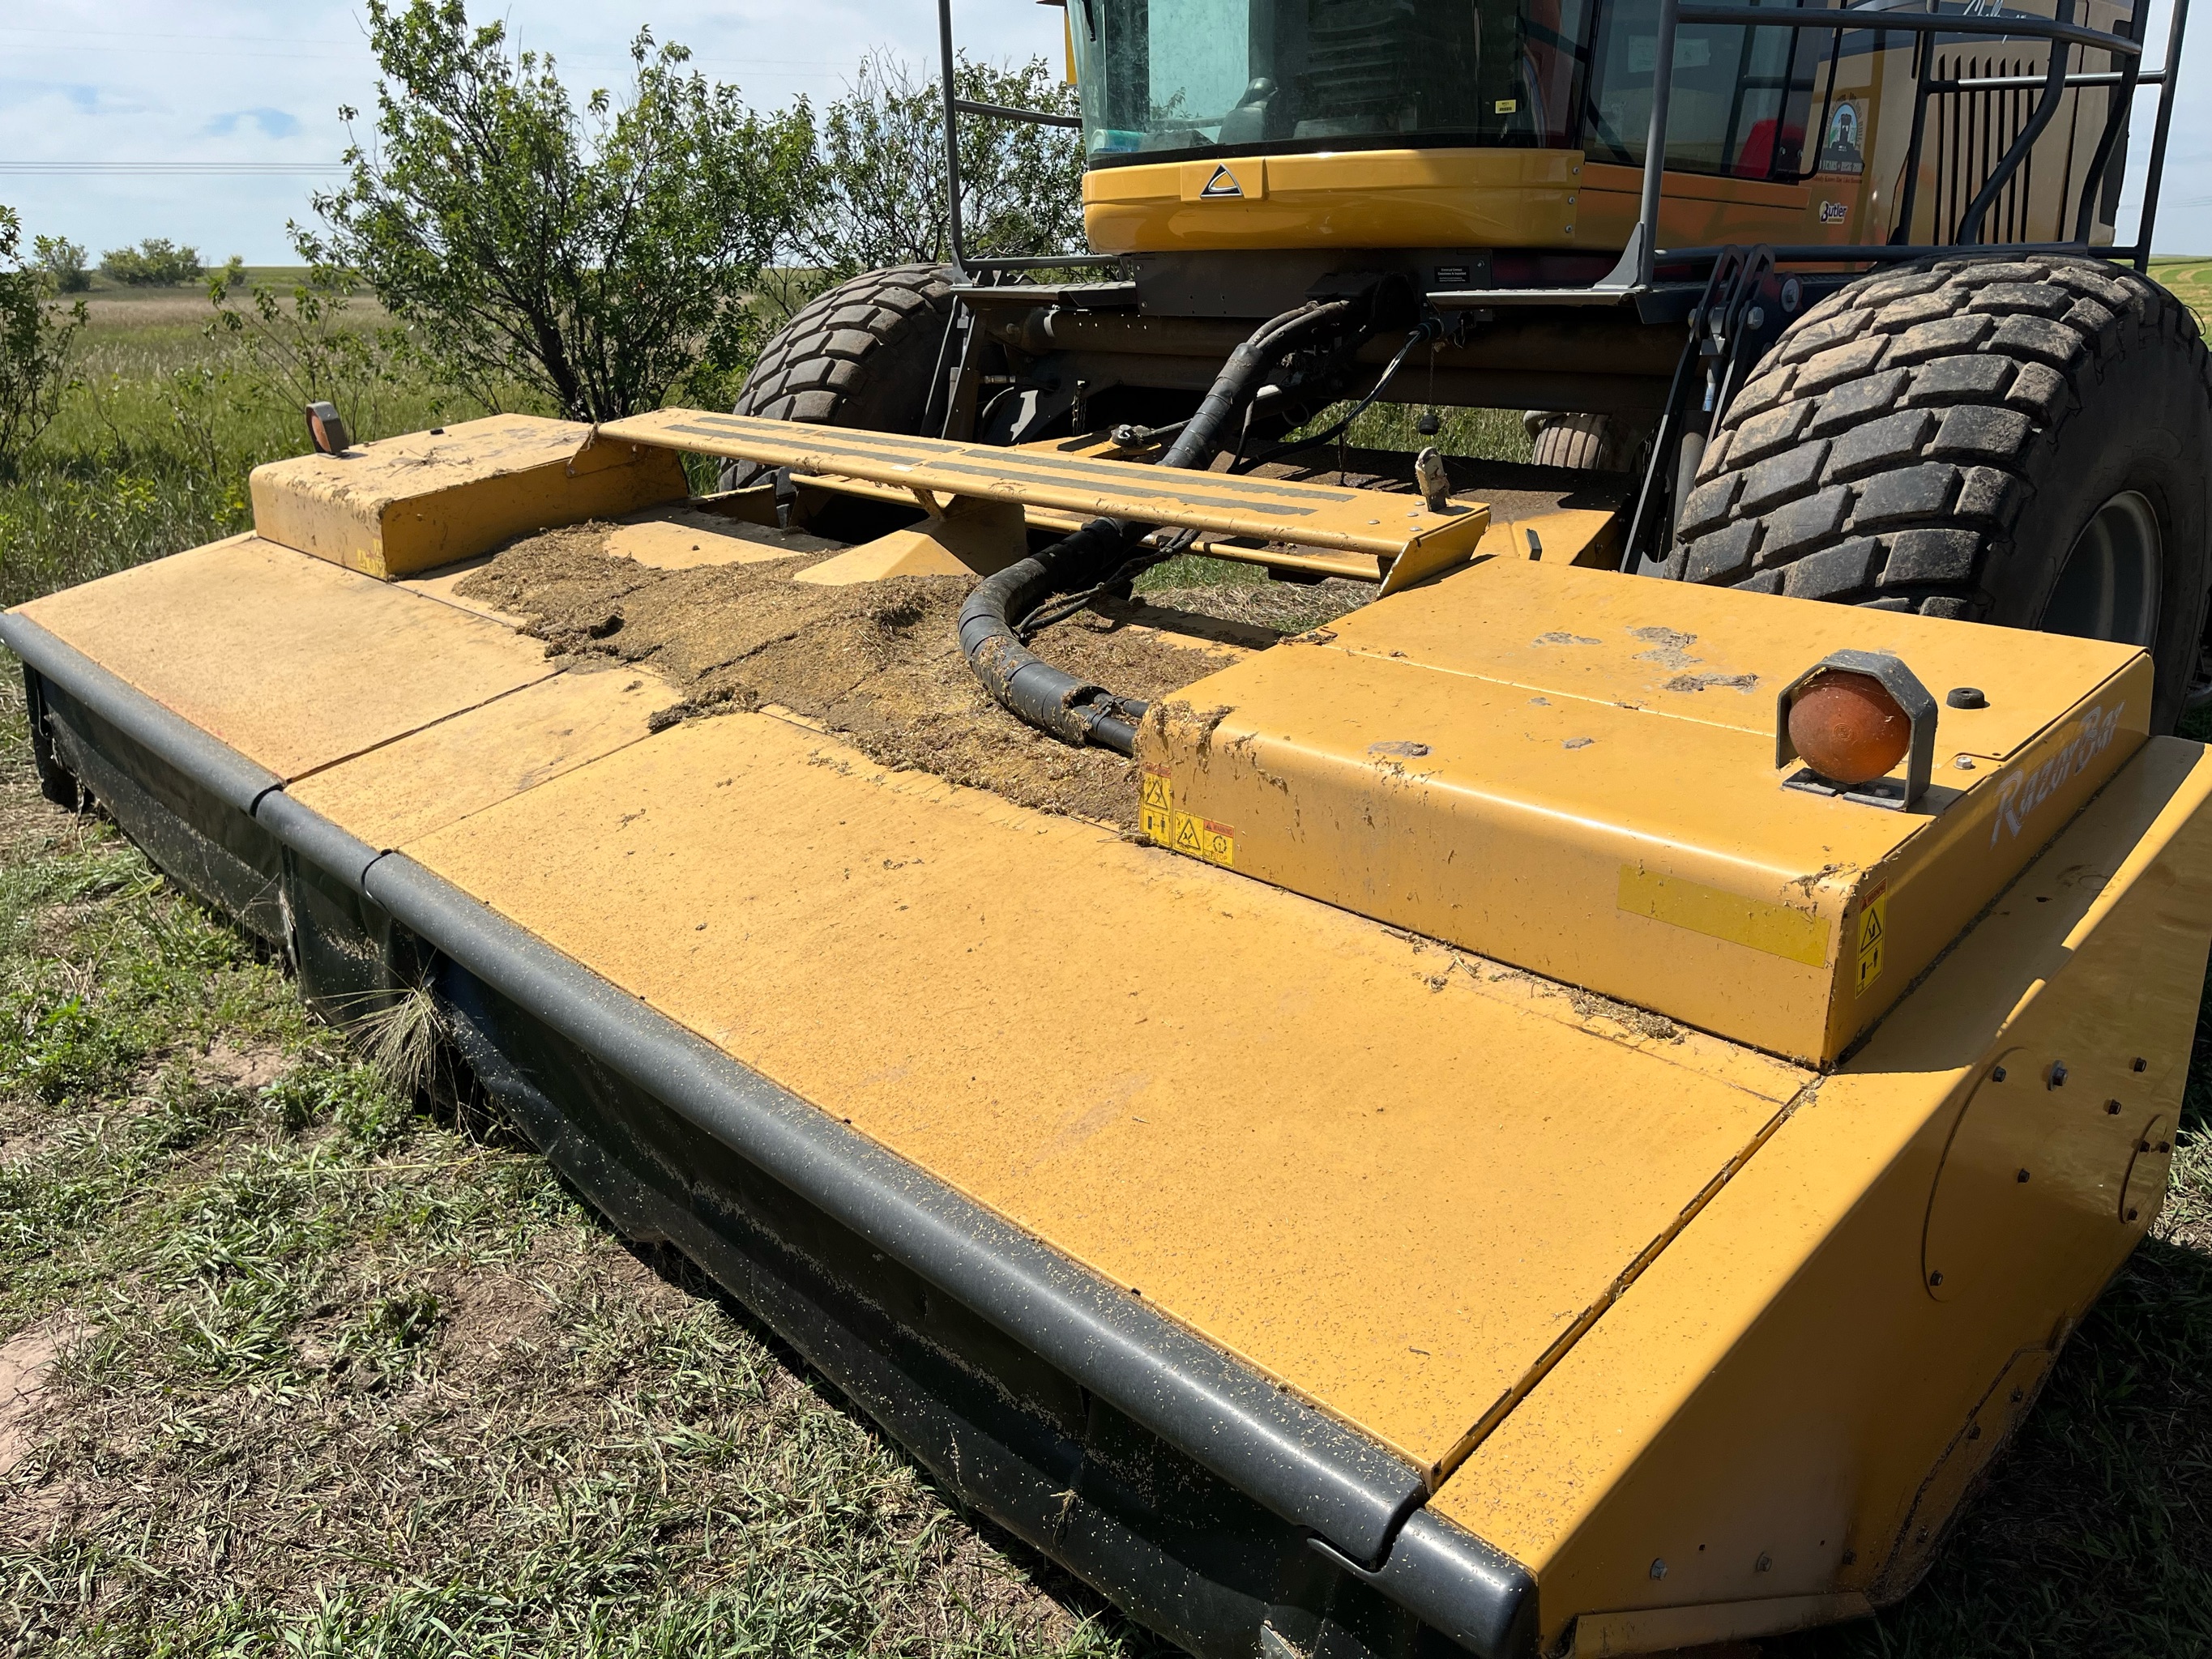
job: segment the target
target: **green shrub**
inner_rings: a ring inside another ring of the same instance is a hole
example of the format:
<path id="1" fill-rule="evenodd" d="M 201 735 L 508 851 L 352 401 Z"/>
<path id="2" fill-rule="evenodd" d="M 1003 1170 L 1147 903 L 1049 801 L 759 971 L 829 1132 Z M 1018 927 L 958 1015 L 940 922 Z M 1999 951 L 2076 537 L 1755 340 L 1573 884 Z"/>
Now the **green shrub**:
<path id="1" fill-rule="evenodd" d="M 653 408 L 701 360 L 726 361 L 747 349 L 753 328 L 748 297 L 793 216 L 805 156 L 804 126 L 794 115 L 763 115 L 744 107 L 735 89 L 683 70 L 690 52 L 641 31 L 632 42 L 633 83 L 622 102 L 594 91 L 579 110 L 548 57 L 510 49 L 501 22 L 471 27 L 462 0 L 368 1 L 369 35 L 380 67 L 376 145 L 348 149 L 349 183 L 315 199 L 325 234 L 295 233 L 301 255 L 314 264 L 360 272 L 394 317 L 416 326 L 415 346 L 439 377 L 489 401 L 495 386 L 521 380 L 574 419 L 606 420 Z"/>
<path id="2" fill-rule="evenodd" d="M 195 247 L 176 246 L 165 238 L 146 238 L 136 250 L 127 247 L 108 251 L 101 257 L 100 271 L 113 280 L 134 287 L 175 286 L 199 282 L 205 273 Z"/>
<path id="3" fill-rule="evenodd" d="M 65 313 L 50 302 L 55 280 L 43 267 L 22 264 L 20 257 L 21 221 L 14 210 L 0 205 L 0 476 L 11 469 L 14 459 L 54 417 L 69 380 L 68 364 L 76 331 L 86 319 L 82 301 Z"/>
<path id="4" fill-rule="evenodd" d="M 35 264 L 52 278 L 58 291 L 64 294 L 81 293 L 89 289 L 91 277 L 86 265 L 87 253 L 85 247 L 68 239 L 40 235 L 34 239 Z"/>

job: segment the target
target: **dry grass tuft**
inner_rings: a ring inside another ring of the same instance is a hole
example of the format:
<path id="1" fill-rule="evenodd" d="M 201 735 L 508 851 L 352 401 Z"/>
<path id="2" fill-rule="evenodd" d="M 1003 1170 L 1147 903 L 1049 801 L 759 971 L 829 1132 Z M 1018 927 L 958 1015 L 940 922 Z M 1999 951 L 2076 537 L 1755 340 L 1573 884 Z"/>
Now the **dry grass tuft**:
<path id="1" fill-rule="evenodd" d="M 348 1033 L 356 1048 L 396 1093 L 409 1099 L 428 1093 L 438 1073 L 441 1052 L 447 1039 L 446 1023 L 429 989 L 420 985 L 404 988 L 392 1000 L 363 1016 Z"/>

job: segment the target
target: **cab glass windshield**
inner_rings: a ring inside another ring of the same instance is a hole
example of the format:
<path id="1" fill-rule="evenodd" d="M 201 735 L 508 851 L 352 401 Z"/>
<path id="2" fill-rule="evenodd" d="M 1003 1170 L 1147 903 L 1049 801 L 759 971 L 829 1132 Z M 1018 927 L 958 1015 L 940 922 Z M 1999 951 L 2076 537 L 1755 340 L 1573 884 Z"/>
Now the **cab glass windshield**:
<path id="1" fill-rule="evenodd" d="M 1095 163 L 1141 153 L 1347 147 L 1401 142 L 1553 146 L 1567 144 L 1581 86 L 1589 0 L 1067 0 L 1081 85 L 1087 149 Z"/>
<path id="2" fill-rule="evenodd" d="M 1647 137 L 1658 29 L 1657 0 L 1067 0 L 1091 165 L 1198 155 L 1219 149 L 1249 153 L 1386 147 L 1529 146 L 1583 149 L 1595 160 L 1640 166 Z M 1697 25 L 1678 32 L 1667 148 L 1669 167 L 1761 179 L 1858 170 L 1865 96 L 1834 93 L 1838 36 L 1775 27 Z M 1821 145 L 1807 143 L 1808 129 L 1826 135 Z"/>

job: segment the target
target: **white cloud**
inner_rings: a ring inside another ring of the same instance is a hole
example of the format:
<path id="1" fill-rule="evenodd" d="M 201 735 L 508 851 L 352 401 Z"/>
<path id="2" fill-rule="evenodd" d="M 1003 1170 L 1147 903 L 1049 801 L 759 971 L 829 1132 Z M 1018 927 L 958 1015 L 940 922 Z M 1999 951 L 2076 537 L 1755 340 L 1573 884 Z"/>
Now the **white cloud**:
<path id="1" fill-rule="evenodd" d="M 365 12 L 337 0 L 47 0 L 39 9 L 8 9 L 0 27 L 0 57 L 12 73 L 0 83 L 0 158 L 15 164 L 257 163 L 293 166 L 335 162 L 346 141 L 338 106 L 373 110 L 375 64 L 367 46 Z M 921 63 L 935 62 L 935 13 L 928 0 L 619 0 L 613 9 L 578 0 L 478 0 L 477 15 L 504 18 L 519 45 L 552 52 L 577 91 L 621 85 L 629 69 L 627 44 L 641 25 L 691 48 L 706 74 L 738 85 L 754 104 L 773 107 L 805 94 L 819 102 L 840 92 L 870 46 L 886 44 Z M 288 261 L 287 220 L 311 218 L 310 193 L 337 176 L 0 173 L 0 199 L 19 208 L 31 232 L 68 235 L 96 249 L 163 234 L 218 258 L 236 251 L 255 263 Z M 964 45 L 989 56 L 1057 54 L 1060 13 L 1019 0 L 961 0 Z"/>
<path id="2" fill-rule="evenodd" d="M 264 106 L 246 110 L 225 112 L 212 118 L 203 130 L 207 136 L 224 137 L 234 136 L 247 127 L 257 129 L 264 137 L 286 139 L 299 137 L 304 129 L 299 118 L 284 111 Z"/>

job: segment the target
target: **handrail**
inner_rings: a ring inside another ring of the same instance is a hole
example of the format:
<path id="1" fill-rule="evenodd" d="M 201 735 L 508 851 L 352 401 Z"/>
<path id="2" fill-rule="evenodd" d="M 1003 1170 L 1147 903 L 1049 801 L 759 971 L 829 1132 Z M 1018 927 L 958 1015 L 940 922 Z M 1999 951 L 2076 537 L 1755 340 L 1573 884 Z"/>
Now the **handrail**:
<path id="1" fill-rule="evenodd" d="M 1769 27 L 1941 34 L 1967 34 L 2051 40 L 2134 57 L 2142 47 L 2129 38 L 2077 24 L 2027 15 L 1877 10 L 1862 7 L 1834 9 L 1796 5 L 1692 4 L 1680 7 L 1680 21 L 1693 24 Z M 1792 11 L 1802 14 L 1810 21 L 1782 22 L 1778 18 Z"/>
<path id="2" fill-rule="evenodd" d="M 1032 110 L 957 98 L 952 100 L 955 109 L 964 112 L 1017 120 L 1039 125 L 1070 128 L 1080 128 L 1083 124 L 1079 116 Z"/>
<path id="3" fill-rule="evenodd" d="M 2141 69 L 2142 41 L 2070 21 L 2071 0 L 2060 0 L 2057 17 L 1787 5 L 1688 3 L 1669 8 L 1663 0 L 1660 45 L 1655 71 L 1654 111 L 1665 101 L 1657 87 L 1662 64 L 1671 70 L 1670 27 L 1691 24 L 1910 33 L 1920 36 L 1978 35 L 2049 40 L 2052 66 L 2041 76 L 2002 77 L 2041 90 L 2023 136 L 2003 156 L 1960 222 L 1957 243 L 1936 248 L 1904 245 L 1844 250 L 1780 249 L 1778 257 L 1801 262 L 1889 263 L 1946 251 L 1980 234 L 1981 222 L 2053 114 L 2059 93 L 2070 85 L 2107 85 L 2121 89 L 2083 184 L 2075 241 L 2036 246 L 2086 252 L 2095 198 L 2136 87 L 2156 85 L 2160 93 L 2141 224 L 2133 246 L 2096 251 L 2147 271 L 2154 211 L 2170 127 L 2189 0 L 2175 0 L 2164 64 L 2154 71 Z M 1652 186 L 1665 169 L 1664 149 L 1656 143 L 1646 148 L 1644 210 L 1626 253 L 1638 253 L 1637 270 L 1649 273 L 1661 258 L 1676 262 L 1712 258 L 1714 249 L 1668 250 L 1654 257 L 1643 257 L 1656 234 Z M 1935 80 L 1933 53 L 1923 47 L 1917 70 L 1918 83 L 1903 206 L 1908 213 L 1914 200 L 1923 133 L 1921 114 L 1929 93 L 1981 88 Z M 2100 75 L 2065 73 L 2066 48 L 2074 46 L 2107 52 L 2124 67 Z M 1612 293 L 1624 270 L 1619 268 L 1596 289 Z M 1910 218 L 1900 216 L 1899 233 L 1910 234 Z"/>
<path id="4" fill-rule="evenodd" d="M 2146 172 L 2145 193 L 2139 227 L 2135 263 L 2139 272 L 2147 274 L 2154 224 L 2170 131 L 2175 85 L 2178 81 L 2189 0 L 2173 0 L 2173 9 L 2169 26 L 2160 102 Z"/>
<path id="5" fill-rule="evenodd" d="M 1988 211 L 2056 113 L 2067 71 L 2068 44 L 2056 35 L 2050 48 L 2045 83 L 2028 118 L 1961 217 L 1953 240 L 1960 245 L 1978 244 Z M 2072 11 L 2074 0 L 2056 0 L 2057 20 L 2063 23 Z M 1903 227 L 1909 236 L 1910 224 Z"/>
<path id="6" fill-rule="evenodd" d="M 2119 89 L 2109 100 L 2106 123 L 2091 158 L 2077 210 L 2075 231 L 2076 240 L 2087 243 L 2094 228 L 2097 198 L 2115 149 L 2121 142 L 2133 110 L 2135 89 L 2142 76 L 2141 53 L 2125 61 L 2118 70 Z M 2134 5 L 2126 26 L 2139 45 L 2148 26 L 2148 4 Z M 2148 236 L 2138 236 L 2143 252 L 2137 259 L 2138 269 L 2147 269 Z M 2160 85 L 2176 67 L 2171 58 L 2159 74 Z"/>
<path id="7" fill-rule="evenodd" d="M 1927 84 L 1929 92 L 1955 92 L 1988 90 L 2031 89 L 2045 85 L 2045 76 L 2039 75 L 1966 77 L 1945 80 L 1930 80 Z M 2067 88 L 2118 86 L 2129 80 L 2125 71 L 2075 71 L 2065 76 L 2063 84 Z M 2142 72 L 2134 77 L 2134 85 L 2160 85 L 2166 78 L 2162 70 Z"/>
<path id="8" fill-rule="evenodd" d="M 2058 16 L 1940 11 L 1928 0 L 1928 9 L 1891 9 L 1857 5 L 1717 3 L 1709 0 L 1660 0 L 1651 109 L 1637 222 L 1613 270 L 1589 289 L 1559 290 L 1560 303 L 1621 300 L 1651 288 L 1658 264 L 1711 258 L 1712 249 L 1662 250 L 1657 247 L 1676 38 L 1682 24 L 1819 31 L 1894 33 L 1919 36 L 1916 105 L 1901 209 L 1907 216 L 1914 204 L 1928 95 L 1988 90 L 2037 89 L 2039 94 L 2021 133 L 2003 155 L 1960 222 L 1956 243 L 1936 248 L 1899 243 L 1847 248 L 1784 247 L 1778 257 L 1797 262 L 1890 263 L 1978 241 L 1986 215 L 2057 112 L 2057 99 L 2069 88 L 2113 87 L 2118 93 L 2084 180 L 2075 241 L 2036 245 L 2039 248 L 2087 251 L 2094 203 L 2136 89 L 2154 85 L 2160 93 L 2141 221 L 2134 246 L 2094 250 L 2146 271 L 2171 123 L 2189 0 L 2174 0 L 2164 64 L 2155 70 L 2142 69 L 2142 41 L 2071 21 L 2072 0 L 2058 0 Z M 951 0 L 938 0 L 948 169 L 948 235 L 956 268 L 1015 270 L 1111 264 L 1114 257 L 1089 254 L 969 258 L 960 210 L 957 118 L 960 112 L 1079 128 L 1080 118 L 964 100 L 956 94 Z M 2043 76 L 1937 78 L 1933 74 L 1936 37 L 1978 36 L 2050 42 L 2051 64 Z M 2068 49 L 2106 52 L 2121 68 L 2100 71 L 2067 70 Z M 1492 291 L 1471 290 L 1449 296 L 1457 306 L 1480 305 Z M 1532 303 L 1536 292 L 1497 290 L 1500 303 Z M 1910 216 L 1900 217 L 1899 234 L 1910 234 Z"/>
<path id="9" fill-rule="evenodd" d="M 962 185 L 958 154 L 958 115 L 963 112 L 1052 127 L 1080 129 L 1081 117 L 964 99 L 957 95 L 951 0 L 938 0 L 943 114 L 947 171 L 947 238 L 955 269 L 963 275 L 970 270 L 997 271 L 1100 267 L 1121 263 L 1116 257 L 1085 252 L 1053 255 L 1012 257 L 970 257 L 966 251 L 961 208 Z"/>

